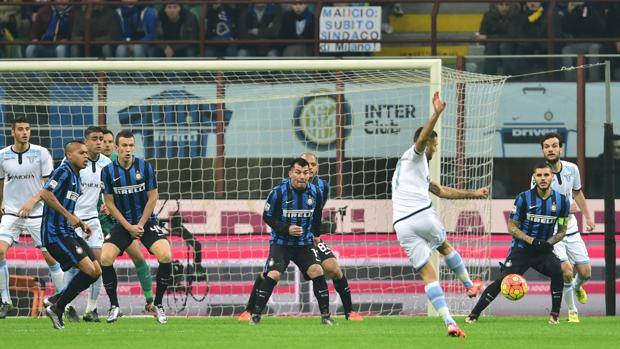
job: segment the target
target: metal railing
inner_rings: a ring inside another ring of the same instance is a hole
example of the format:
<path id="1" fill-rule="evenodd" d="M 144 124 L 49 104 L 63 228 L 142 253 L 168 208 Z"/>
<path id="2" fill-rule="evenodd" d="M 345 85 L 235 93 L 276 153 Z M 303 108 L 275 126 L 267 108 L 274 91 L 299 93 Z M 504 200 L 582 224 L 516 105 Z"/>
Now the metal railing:
<path id="1" fill-rule="evenodd" d="M 259 39 L 255 40 L 237 39 L 227 41 L 206 39 L 206 22 L 208 6 L 217 3 L 222 4 L 221 0 L 178 0 L 176 4 L 195 6 L 199 6 L 200 10 L 198 18 L 199 31 L 197 40 L 179 40 L 175 41 L 161 40 L 154 40 L 146 42 L 129 42 L 125 40 L 93 40 L 91 31 L 92 5 L 115 6 L 127 4 L 121 1 L 103 1 L 84 0 L 69 2 L 75 6 L 83 6 L 84 10 L 85 30 L 84 40 L 63 40 L 62 44 L 77 45 L 83 45 L 85 57 L 91 56 L 93 45 L 113 45 L 146 43 L 150 45 L 169 44 L 194 44 L 198 46 L 198 56 L 203 57 L 207 46 L 217 46 L 234 44 L 245 45 L 271 45 L 304 44 L 313 45 L 315 57 L 321 55 L 319 48 L 321 43 L 343 43 L 351 41 L 339 40 L 319 40 L 319 19 L 322 7 L 333 4 L 337 1 L 307 0 L 297 0 L 296 3 L 304 3 L 315 6 L 313 12 L 315 19 L 315 35 L 313 39 Z M 588 42 L 607 43 L 618 42 L 620 38 L 609 37 L 575 38 L 559 37 L 555 35 L 554 21 L 557 11 L 546 11 L 547 21 L 547 36 L 543 38 L 522 37 L 518 38 L 511 37 L 493 38 L 473 38 L 439 37 L 438 26 L 438 18 L 441 13 L 441 5 L 449 4 L 480 3 L 486 3 L 490 4 L 500 2 L 523 3 L 519 0 L 470 0 L 466 1 L 458 0 L 384 0 L 380 3 L 432 4 L 429 38 L 383 38 L 379 40 L 366 40 L 354 41 L 358 43 L 404 44 L 428 45 L 432 56 L 438 55 L 438 44 L 454 44 L 498 42 L 513 43 L 546 43 L 548 53 L 553 53 L 558 43 L 579 43 Z M 260 3 L 291 4 L 291 0 L 230 0 L 226 4 L 255 4 Z M 0 45 L 24 45 L 33 44 L 33 41 L 24 38 L 10 41 L 5 40 L 0 41 Z M 4 6 L 27 5 L 33 6 L 39 4 L 30 2 L 12 3 L 0 2 L 0 12 Z M 163 5 L 170 2 L 162 0 L 153 0 L 149 1 L 141 1 L 139 5 Z M 557 4 L 569 2 L 562 0 L 547 0 L 546 4 L 547 8 L 556 9 Z M 36 41 L 36 45 L 57 45 L 59 42 L 43 41 Z M 609 4 L 615 1 L 597 0 L 590 0 L 591 3 Z M 355 0 L 341 0 L 337 3 L 359 3 Z"/>

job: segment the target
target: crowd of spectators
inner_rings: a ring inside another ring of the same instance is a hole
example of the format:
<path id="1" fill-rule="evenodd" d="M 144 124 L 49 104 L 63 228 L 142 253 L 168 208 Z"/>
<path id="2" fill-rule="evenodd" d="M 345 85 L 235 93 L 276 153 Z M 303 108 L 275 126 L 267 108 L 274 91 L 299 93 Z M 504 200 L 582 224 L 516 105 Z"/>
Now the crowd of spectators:
<path id="1" fill-rule="evenodd" d="M 82 5 L 66 0 L 0 1 L 13 4 L 0 6 L 0 39 L 5 41 L 22 40 L 31 41 L 29 45 L 4 45 L 0 51 L 0 57 L 21 58 L 49 58 L 86 57 L 86 52 L 84 44 L 73 44 L 68 42 L 90 40 L 90 57 L 193 57 L 198 55 L 198 43 L 158 44 L 151 41 L 196 41 L 200 39 L 200 19 L 204 18 L 205 39 L 213 41 L 205 47 L 204 57 L 264 56 L 309 56 L 314 54 L 313 45 L 308 43 L 285 45 L 238 44 L 236 40 L 314 39 L 316 24 L 313 5 L 292 1 L 290 5 L 279 5 L 274 3 L 258 4 L 233 4 L 229 2 L 212 3 L 204 7 L 200 4 L 188 5 L 172 1 L 156 4 L 135 0 L 122 0 L 122 4 L 106 4 L 106 0 L 94 0 L 96 4 Z M 386 5 L 384 32 L 391 32 L 388 15 L 403 15 L 400 5 L 392 3 L 370 3 L 371 5 Z M 340 4 L 341 5 L 361 6 L 365 3 L 355 4 Z M 124 40 L 125 44 L 109 43 Z"/>
<path id="2" fill-rule="evenodd" d="M 539 38 L 543 39 L 548 37 L 548 29 L 549 11 L 555 11 L 552 36 L 559 38 L 582 38 L 620 37 L 620 4 L 584 1 L 559 3 L 554 9 L 550 9 L 547 2 L 537 2 L 529 1 L 522 4 L 511 2 L 499 2 L 491 4 L 488 12 L 484 14 L 478 35 L 478 39 L 527 38 Z M 613 54 L 620 53 L 620 42 L 613 44 L 604 44 L 597 42 L 584 42 L 555 45 L 551 53 L 546 42 L 531 42 L 527 43 L 505 42 L 489 42 L 485 44 L 484 55 L 515 55 L 560 54 L 572 55 L 579 54 Z M 541 70 L 546 61 L 533 59 L 486 59 L 483 73 L 492 74 L 502 74 L 512 75 L 530 71 Z M 565 57 L 560 61 L 563 66 L 574 66 L 575 62 L 573 57 Z M 600 69 L 591 69 L 590 79 L 599 80 Z M 569 80 L 575 80 L 575 71 L 565 71 L 565 78 Z M 589 63 L 597 63 L 598 59 L 592 58 Z"/>

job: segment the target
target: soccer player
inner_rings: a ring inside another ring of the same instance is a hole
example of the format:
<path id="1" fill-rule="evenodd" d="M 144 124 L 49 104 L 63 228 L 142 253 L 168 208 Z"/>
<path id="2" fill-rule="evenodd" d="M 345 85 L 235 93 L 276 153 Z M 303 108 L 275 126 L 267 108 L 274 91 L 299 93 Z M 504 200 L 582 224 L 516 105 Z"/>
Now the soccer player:
<path id="1" fill-rule="evenodd" d="M 157 218 L 153 213 L 158 197 L 157 183 L 154 170 L 150 164 L 144 160 L 134 157 L 135 145 L 135 138 L 130 131 L 125 130 L 117 133 L 115 141 L 119 157 L 102 170 L 102 180 L 104 187 L 104 200 L 108 211 L 117 222 L 104 242 L 101 259 L 104 285 L 111 302 L 108 318 L 109 323 L 117 320 L 119 315 L 119 304 L 116 292 L 117 286 L 117 277 L 113 265 L 116 258 L 131 245 L 134 239 L 139 239 L 149 252 L 155 255 L 159 263 L 156 279 L 157 286 L 154 304 L 155 316 L 158 322 L 164 324 L 167 320 L 162 304 L 164 294 L 171 280 L 171 248 L 163 230 L 157 223 Z"/>
<path id="2" fill-rule="evenodd" d="M 63 290 L 55 303 L 46 307 L 46 314 L 52 321 L 54 328 L 59 329 L 64 329 L 63 315 L 66 305 L 74 299 L 79 293 L 87 288 L 101 276 L 101 267 L 85 240 L 76 233 L 75 229 L 80 228 L 87 238 L 91 233 L 90 227 L 73 213 L 82 190 L 79 171 L 86 167 L 88 150 L 82 141 L 73 141 L 66 144 L 65 149 L 66 160 L 53 172 L 50 178 L 37 194 L 37 198 L 44 201 L 43 218 L 41 227 L 43 244 L 49 252 L 60 264 L 64 271 L 74 268 L 80 269 Z"/>
<path id="3" fill-rule="evenodd" d="M 78 198 L 75 210 L 75 215 L 82 220 L 90 227 L 91 233 L 89 237 L 82 236 L 86 241 L 98 261 L 100 262 L 102 245 L 104 237 L 102 227 L 98 218 L 98 213 L 97 204 L 101 197 L 101 172 L 104 167 L 111 163 L 111 160 L 106 156 L 102 154 L 103 129 L 97 126 L 90 126 L 85 130 L 84 137 L 84 141 L 88 151 L 87 162 L 86 168 L 80 170 L 79 174 L 82 186 L 82 195 Z M 99 322 L 97 310 L 97 301 L 101 288 L 101 277 L 89 287 L 89 296 L 84 316 L 85 321 Z M 71 321 L 80 321 L 75 308 L 70 304 L 67 308 L 66 318 Z M 71 273 L 66 273 L 65 277 L 67 285 L 68 281 L 72 277 Z"/>
<path id="4" fill-rule="evenodd" d="M 540 142 L 544 158 L 552 169 L 555 179 L 551 185 L 552 189 L 566 196 L 571 202 L 571 210 L 566 235 L 561 241 L 554 245 L 554 252 L 561 262 L 564 278 L 564 287 L 563 297 L 568 309 L 568 322 L 579 322 L 578 310 L 575 304 L 574 296 L 576 295 L 579 302 L 583 304 L 587 303 L 587 295 L 582 286 L 591 276 L 591 266 L 586 246 L 581 236 L 576 219 L 573 214 L 578 206 L 583 213 L 587 231 L 593 231 L 596 226 L 587 205 L 586 199 L 583 193 L 582 188 L 579 169 L 576 164 L 561 159 L 563 144 L 562 137 L 556 133 L 549 133 L 542 137 Z M 578 273 L 573 282 L 573 264 Z"/>
<path id="5" fill-rule="evenodd" d="M 260 323 L 261 315 L 274 288 L 291 261 L 297 265 L 301 272 L 306 274 L 313 281 L 314 293 L 318 301 L 322 324 L 330 325 L 334 324 L 329 312 L 329 293 L 327 283 L 320 264 L 320 260 L 314 246 L 314 232 L 318 232 L 321 224 L 323 201 L 322 194 L 318 187 L 308 182 L 310 175 L 309 163 L 302 158 L 295 158 L 289 168 L 289 179 L 274 188 L 268 196 L 263 215 L 263 219 L 272 229 L 270 243 L 269 255 L 264 269 L 263 278 L 256 295 L 255 305 L 250 321 L 250 325 L 256 325 Z"/>
<path id="6" fill-rule="evenodd" d="M 562 297 L 563 277 L 561 262 L 553 252 L 553 246 L 563 239 L 566 233 L 570 214 L 570 201 L 568 197 L 552 189 L 553 173 L 548 164 L 540 163 L 533 168 L 533 176 L 536 183 L 535 187 L 518 195 L 514 204 L 508 230 L 513 237 L 510 251 L 505 261 L 501 266 L 499 277 L 485 289 L 476 305 L 466 319 L 466 323 L 473 323 L 477 321 L 481 313 L 496 297 L 500 291 L 501 283 L 504 277 L 510 274 L 524 274 L 529 268 L 533 268 L 540 273 L 551 278 L 551 286 L 552 306 L 549 320 L 549 324 L 558 324 Z M 557 224 L 557 234 L 553 234 Z"/>
<path id="7" fill-rule="evenodd" d="M 135 239 L 125 251 L 130 257 L 135 267 L 136 273 L 140 283 L 146 301 L 145 308 L 145 312 L 155 315 L 153 307 L 152 277 L 150 267 L 146 261 L 141 251 L 139 242 Z M 113 161 L 118 157 L 114 151 L 115 147 L 114 136 L 113 132 L 107 129 L 103 129 L 103 146 L 102 153 Z M 105 236 L 109 235 L 110 232 L 115 223 L 111 217 L 102 199 L 98 202 L 99 218 Z M 92 321 L 85 314 L 84 321 Z"/>
<path id="8" fill-rule="evenodd" d="M 5 318 L 13 308 L 9 290 L 9 274 L 6 256 L 9 248 L 15 243 L 19 242 L 19 236 L 22 231 L 28 231 L 36 248 L 40 249 L 50 270 L 51 278 L 58 293 L 63 287 L 63 273 L 60 266 L 42 245 L 40 232 L 42 219 L 43 205 L 33 198 L 38 193 L 47 177 L 53 172 L 53 159 L 46 148 L 29 143 L 31 132 L 30 123 L 24 118 L 16 118 L 11 124 L 11 133 L 14 138 L 14 144 L 0 150 L 0 197 L 2 218 L 0 224 L 0 318 Z"/>
<path id="9" fill-rule="evenodd" d="M 364 319 L 359 313 L 352 310 L 352 303 L 351 294 L 346 277 L 342 271 L 335 256 L 327 244 L 322 241 L 320 234 L 328 231 L 329 227 L 323 228 L 323 224 L 318 233 L 314 238 L 315 248 L 321 262 L 321 266 L 323 270 L 332 280 L 334 287 L 340 296 L 342 301 L 345 315 L 345 319 L 353 321 L 360 321 Z M 329 184 L 317 176 L 319 167 L 317 156 L 313 153 L 304 153 L 300 156 L 309 163 L 310 173 L 310 177 L 309 182 L 318 187 L 322 194 L 324 206 L 329 196 Z M 249 299 L 245 309 L 239 317 L 239 321 L 249 321 L 251 316 L 251 311 L 255 306 L 256 294 L 263 279 L 262 273 L 257 276 Z"/>
<path id="10" fill-rule="evenodd" d="M 436 133 L 433 129 L 446 105 L 436 92 L 432 99 L 434 112 L 424 126 L 415 131 L 414 138 L 414 145 L 406 151 L 398 161 L 392 180 L 393 225 L 400 243 L 425 284 L 425 293 L 433 306 L 442 317 L 448 329 L 448 336 L 465 337 L 465 333 L 459 328 L 449 311 L 442 288 L 439 283 L 435 266 L 430 261 L 432 248 L 444 256 L 446 264 L 456 275 L 466 288 L 467 295 L 472 299 L 480 292 L 480 283 L 472 281 L 460 255 L 447 240 L 445 229 L 432 206 L 429 191 L 439 197 L 449 199 L 484 198 L 488 195 L 488 189 L 482 188 L 475 191 L 470 191 L 446 187 L 430 180 L 428 162 L 436 151 L 438 142 Z"/>

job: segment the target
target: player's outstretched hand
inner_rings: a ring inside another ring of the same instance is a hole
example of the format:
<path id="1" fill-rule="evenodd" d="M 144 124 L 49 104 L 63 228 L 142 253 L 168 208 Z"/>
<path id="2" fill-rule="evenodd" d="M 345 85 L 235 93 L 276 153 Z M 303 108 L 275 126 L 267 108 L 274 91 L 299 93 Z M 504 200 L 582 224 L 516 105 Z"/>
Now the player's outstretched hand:
<path id="1" fill-rule="evenodd" d="M 144 228 L 142 226 L 138 225 L 131 225 L 127 230 L 133 238 L 137 239 L 141 238 L 144 232 Z"/>
<path id="2" fill-rule="evenodd" d="M 436 114 L 439 115 L 443 112 L 446 106 L 446 102 L 442 100 L 441 99 L 439 93 L 440 92 L 435 92 L 435 93 L 432 100 L 434 109 Z"/>
<path id="3" fill-rule="evenodd" d="M 586 219 L 586 229 L 588 232 L 592 232 L 596 227 L 596 225 L 594 221 L 590 218 L 591 219 Z"/>
<path id="4" fill-rule="evenodd" d="M 303 228 L 299 226 L 295 225 L 291 225 L 289 228 L 289 234 L 293 236 L 301 236 L 303 232 Z"/>
<path id="5" fill-rule="evenodd" d="M 488 188 L 481 188 L 475 191 L 476 198 L 487 198 L 489 194 L 489 192 Z"/>

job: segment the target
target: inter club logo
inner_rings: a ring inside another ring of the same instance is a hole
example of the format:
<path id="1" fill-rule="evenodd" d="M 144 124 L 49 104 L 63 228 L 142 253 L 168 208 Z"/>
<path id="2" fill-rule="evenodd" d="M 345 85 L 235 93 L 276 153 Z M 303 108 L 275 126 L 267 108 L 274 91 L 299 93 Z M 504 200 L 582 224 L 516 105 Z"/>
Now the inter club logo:
<path id="1" fill-rule="evenodd" d="M 310 91 L 310 95 L 302 98 L 298 101 L 293 114 L 293 121 L 295 133 L 298 139 L 304 143 L 309 148 L 320 151 L 332 150 L 336 147 L 337 133 L 337 111 L 338 105 L 337 98 L 333 91 L 325 90 Z M 343 97 L 341 106 L 344 119 L 344 138 L 348 137 L 351 131 L 352 117 L 350 104 Z"/>

